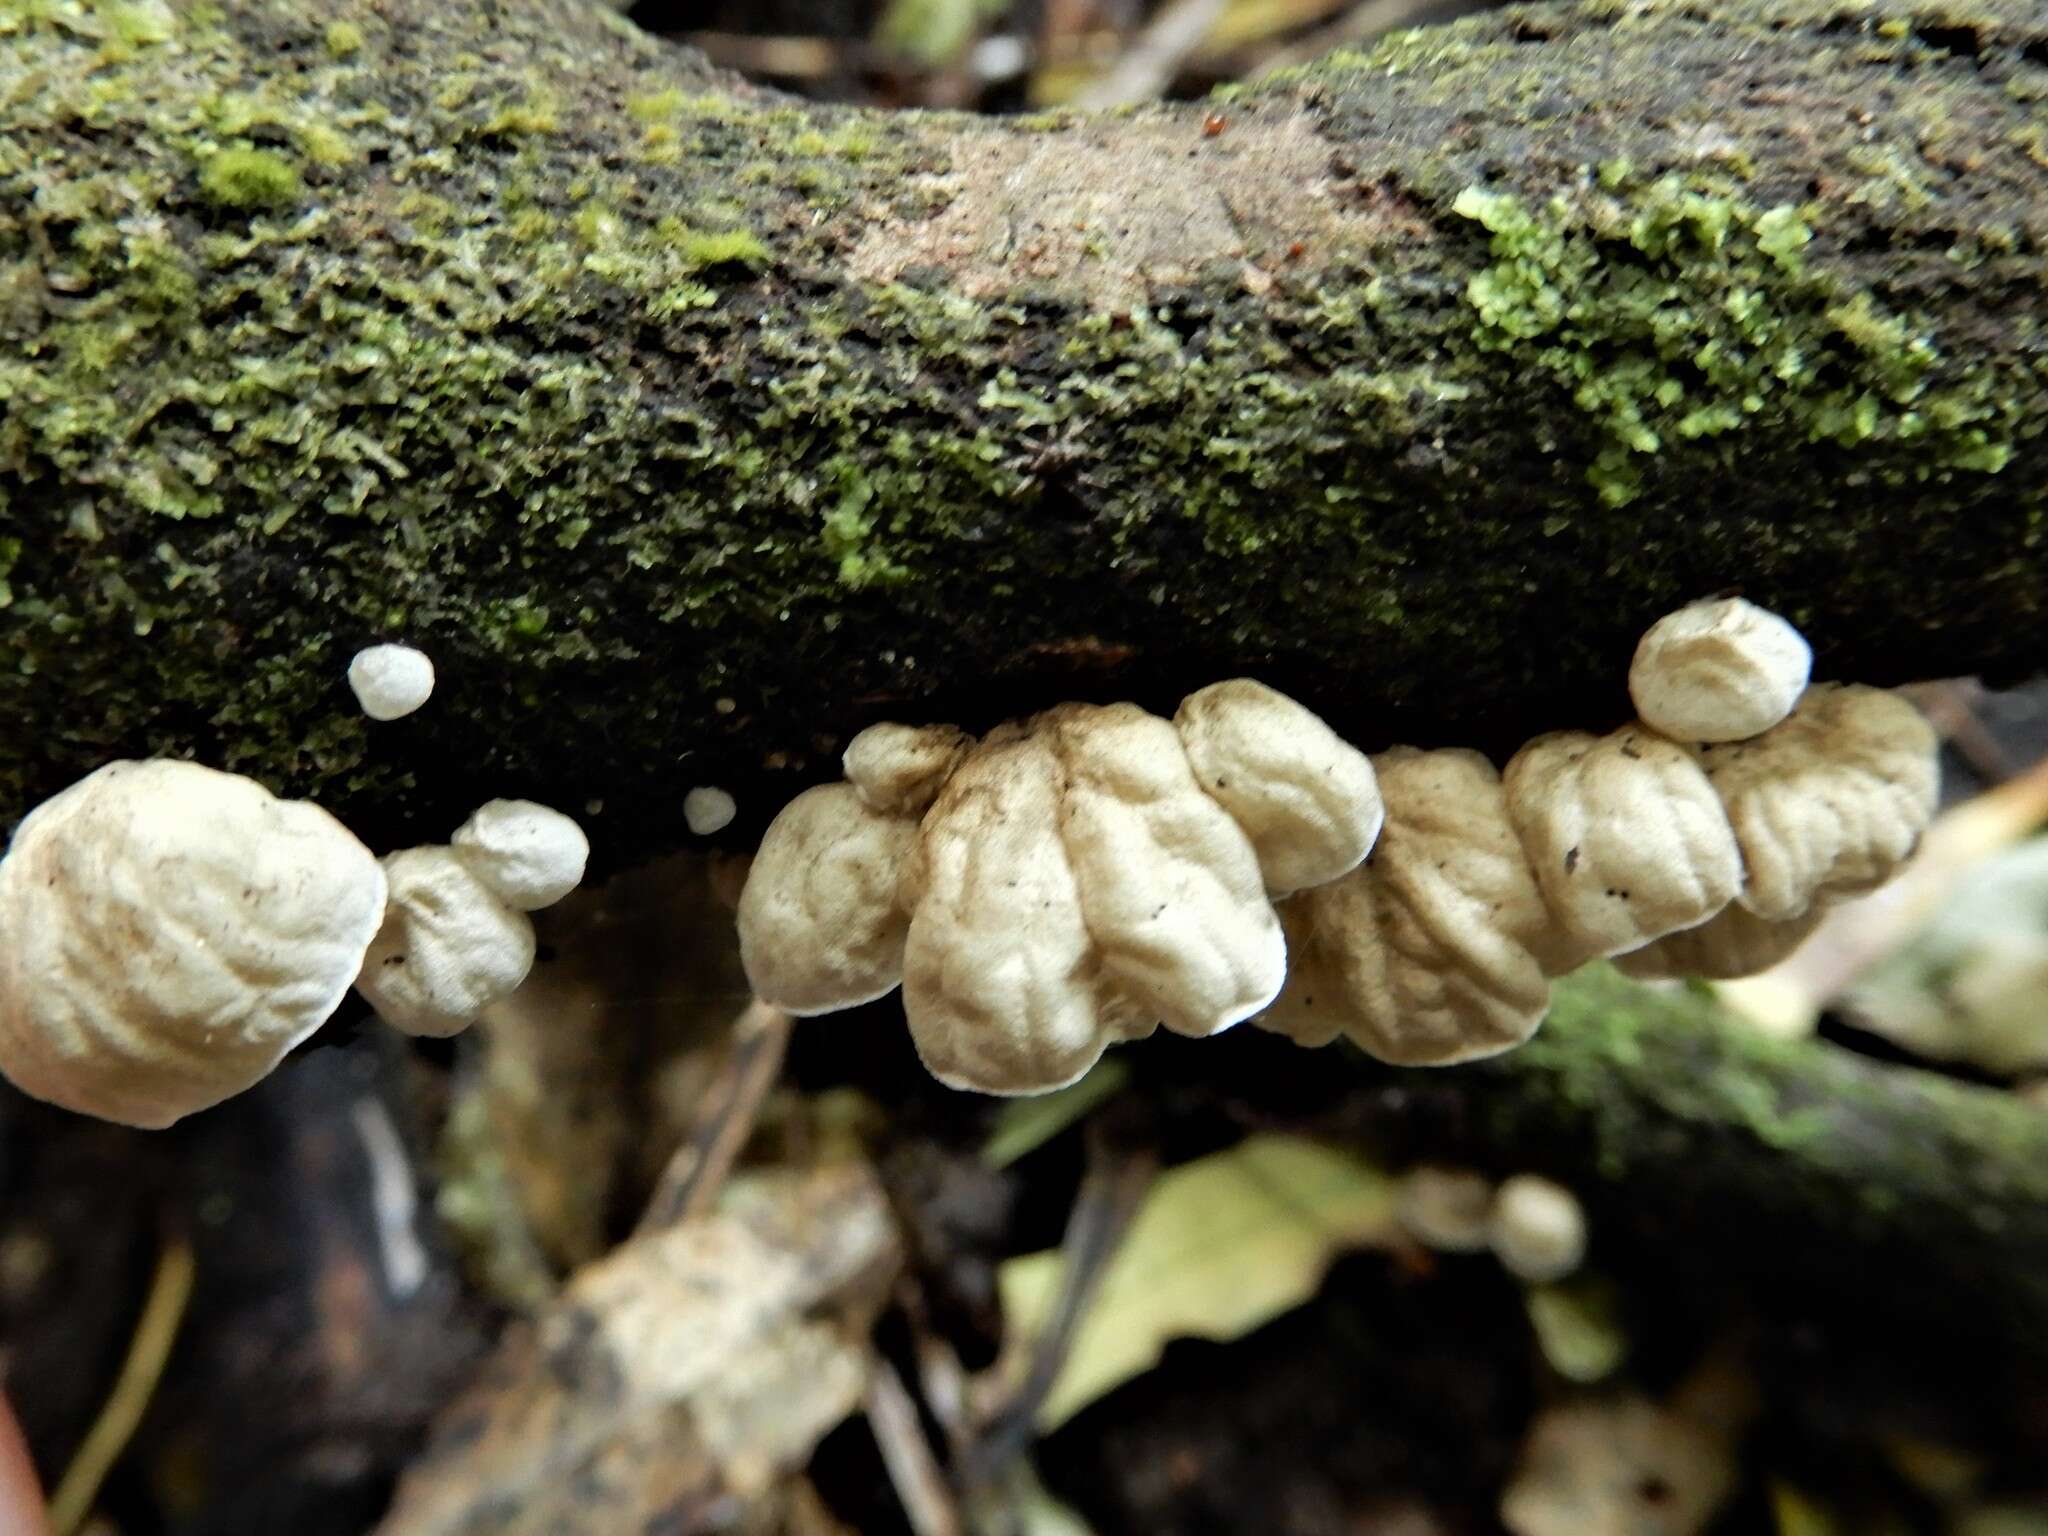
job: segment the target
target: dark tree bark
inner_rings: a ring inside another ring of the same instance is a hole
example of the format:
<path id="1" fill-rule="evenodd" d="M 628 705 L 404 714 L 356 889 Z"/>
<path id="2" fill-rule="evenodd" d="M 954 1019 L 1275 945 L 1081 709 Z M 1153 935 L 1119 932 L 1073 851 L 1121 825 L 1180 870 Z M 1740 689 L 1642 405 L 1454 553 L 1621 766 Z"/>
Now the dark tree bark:
<path id="1" fill-rule="evenodd" d="M 0 819 L 113 756 L 187 752 L 320 798 L 374 839 L 442 834 L 485 794 L 530 794 L 580 813 L 613 862 L 678 841 L 682 790 L 722 781 L 758 820 L 870 719 L 938 714 L 973 724 L 1065 694 L 1171 699 L 1186 686 L 1246 670 L 1303 693 L 1370 748 L 1398 738 L 1509 748 L 1526 731 L 1616 718 L 1632 638 L 1656 613 L 1698 592 L 1737 586 L 1809 628 L 1826 674 L 1870 679 L 2035 669 L 2041 656 L 2048 23 L 2032 0 L 1556 4 L 1403 37 L 1197 106 L 1001 122 L 804 107 L 750 89 L 571 0 L 133 3 L 88 11 L 8 4 L 0 31 Z M 341 681 L 351 650 L 377 637 L 422 644 L 443 673 L 433 704 L 396 726 L 364 722 Z"/>

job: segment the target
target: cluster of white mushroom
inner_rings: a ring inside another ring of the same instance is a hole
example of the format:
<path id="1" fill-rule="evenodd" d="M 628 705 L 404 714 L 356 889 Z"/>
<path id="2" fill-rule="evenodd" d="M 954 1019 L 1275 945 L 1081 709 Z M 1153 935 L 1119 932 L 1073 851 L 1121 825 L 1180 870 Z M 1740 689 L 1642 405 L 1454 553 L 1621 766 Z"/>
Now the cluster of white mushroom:
<path id="1" fill-rule="evenodd" d="M 1696 603 L 1655 624 L 1638 647 L 1628 682 L 1641 719 L 1604 737 L 1561 731 L 1528 742 L 1500 773 L 1478 752 L 1397 747 L 1367 758 L 1300 705 L 1249 679 L 1220 682 L 1187 698 L 1171 723 L 1131 705 L 1065 705 L 974 739 L 949 727 L 873 726 L 845 754 L 846 780 L 799 795 L 767 830 L 739 906 L 743 962 L 763 999 L 802 1016 L 869 1002 L 899 986 L 919 1055 L 942 1082 L 998 1094 L 1045 1092 L 1075 1080 L 1113 1043 L 1166 1028 L 1203 1037 L 1247 1019 L 1311 1046 L 1345 1036 L 1387 1062 L 1442 1065 L 1492 1054 L 1526 1041 L 1547 1011 L 1549 980 L 1602 956 L 1638 976 L 1734 976 L 1765 968 L 1799 944 L 1835 897 L 1879 885 L 1914 848 L 1936 805 L 1936 737 L 1912 706 L 1886 690 L 1809 682 L 1810 649 L 1789 623 L 1738 598 Z"/>
<path id="2" fill-rule="evenodd" d="M 1515 1174 L 1498 1185 L 1478 1171 L 1427 1164 L 1410 1169 L 1401 1179 L 1396 1208 L 1398 1220 L 1411 1236 L 1426 1246 L 1443 1252 L 1470 1253 L 1491 1249 L 1507 1272 L 1530 1284 L 1550 1284 L 1576 1272 L 1585 1258 L 1588 1236 L 1586 1216 L 1579 1200 L 1568 1188 L 1535 1174 Z"/>
<path id="3" fill-rule="evenodd" d="M 251 1087 L 333 1013 L 353 983 L 394 1026 L 421 1035 L 456 1031 L 524 978 L 536 948 L 528 911 L 561 898 L 580 880 L 588 845 L 571 819 L 527 801 L 491 801 L 463 826 L 451 847 L 410 849 L 380 861 L 334 817 L 311 803 L 280 800 L 252 780 L 181 761 L 112 762 L 41 805 L 23 820 L 0 867 L 0 1070 L 24 1092 L 72 1110 L 139 1127 L 161 1127 Z"/>

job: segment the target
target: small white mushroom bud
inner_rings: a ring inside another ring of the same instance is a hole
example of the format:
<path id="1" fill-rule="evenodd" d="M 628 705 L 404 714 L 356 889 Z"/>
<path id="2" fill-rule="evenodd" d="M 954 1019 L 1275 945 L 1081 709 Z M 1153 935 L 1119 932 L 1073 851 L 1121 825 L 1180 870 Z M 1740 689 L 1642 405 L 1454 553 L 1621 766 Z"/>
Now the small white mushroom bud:
<path id="1" fill-rule="evenodd" d="M 36 808 L 21 824 L 0 870 L 0 1068 L 23 1091 L 63 1107 L 129 1125 L 158 1128 L 250 1087 L 330 1015 L 346 992 L 385 908 L 385 878 L 370 852 L 329 814 L 309 803 L 280 800 L 249 779 L 183 762 L 156 760 L 111 763 Z"/>
<path id="2" fill-rule="evenodd" d="M 815 786 L 794 798 L 771 823 L 749 870 L 737 909 L 742 961 L 753 990 L 762 1000 L 799 1017 L 851 1007 L 882 997 L 902 981 L 907 917 L 896 901 L 901 868 L 916 838 L 916 821 L 871 810 L 849 784 Z"/>
<path id="3" fill-rule="evenodd" d="M 501 901 L 518 911 L 533 911 L 555 904 L 575 889 L 583 877 L 589 852 L 588 839 L 573 818 L 531 801 L 498 799 L 485 803 L 452 835 L 454 852 Z"/>
<path id="4" fill-rule="evenodd" d="M 1648 980 L 1692 978 L 1726 980 L 1750 976 L 1766 971 L 1791 955 L 1817 929 L 1830 907 L 1826 898 L 1818 898 L 1800 916 L 1769 922 L 1735 902 L 1707 922 L 1692 929 L 1667 935 L 1641 949 L 1614 957 L 1615 968 L 1634 978 Z"/>
<path id="5" fill-rule="evenodd" d="M 1629 691 L 1641 718 L 1659 732 L 1684 742 L 1728 742 L 1757 736 L 1788 716 L 1808 683 L 1812 652 L 1802 635 L 1784 619 L 1740 598 L 1695 602 L 1657 621 L 1640 640 L 1629 674 Z"/>
<path id="6" fill-rule="evenodd" d="M 348 682 L 364 713 L 373 720 L 388 721 L 408 715 L 426 704 L 435 685 L 435 671 L 430 657 L 413 647 L 396 644 L 379 644 L 357 651 L 347 669 Z"/>
<path id="7" fill-rule="evenodd" d="M 1226 809 L 1251 839 L 1268 890 L 1282 894 L 1333 881 L 1357 866 L 1370 851 L 1383 821 L 1383 808 L 1369 758 L 1336 735 L 1318 716 L 1284 695 L 1254 680 L 1241 678 L 1213 684 L 1186 697 L 1173 719 L 1200 787 Z"/>
<path id="8" fill-rule="evenodd" d="M 1533 739 L 1512 758 L 1503 775 L 1509 811 L 1549 910 L 1583 956 L 1608 955 L 1633 950 L 1668 933 L 1697 926 L 1725 907 L 1741 888 L 1743 869 L 1733 830 L 1707 777 L 1684 749 L 1637 725 L 1601 738 L 1578 732 L 1553 733 Z"/>
<path id="9" fill-rule="evenodd" d="M 1858 685 L 1816 684 L 1809 688 L 1790 717 L 1754 740 L 1696 748 L 1697 758 L 1725 808 L 1746 865 L 1746 884 L 1736 900 L 1763 919 L 1782 922 L 1804 913 L 1817 895 L 1866 891 L 1883 882 L 1915 848 L 1937 805 L 1939 743 L 1931 727 L 1912 705 L 1894 693 Z"/>
<path id="10" fill-rule="evenodd" d="M 1494 1185 L 1484 1174 L 1471 1170 L 1424 1163 L 1404 1173 L 1397 1189 L 1395 1215 L 1402 1227 L 1421 1244 L 1438 1251 L 1463 1253 L 1484 1251 L 1488 1243 L 1490 1217 L 1495 1197 Z"/>
<path id="11" fill-rule="evenodd" d="M 1146 1034 L 1154 1026 L 1118 999 L 1082 916 L 1079 888 L 1060 835 L 1059 800 L 1063 771 L 1048 736 L 1015 724 L 992 733 L 959 765 L 927 815 L 917 851 L 906 869 L 902 890 L 915 907 L 904 957 L 904 1003 L 914 1042 L 927 1070 L 948 1086 L 997 1094 L 1045 1093 L 1079 1079 L 1114 1041 Z"/>
<path id="12" fill-rule="evenodd" d="M 1558 1281 L 1577 1270 L 1584 1258 L 1587 1240 L 1586 1218 L 1579 1200 L 1569 1189 L 1536 1175 L 1519 1174 L 1504 1181 L 1495 1195 L 1487 1226 L 1487 1240 L 1504 1267 L 1513 1275 L 1534 1285 Z"/>
<path id="13" fill-rule="evenodd" d="M 686 793 L 683 804 L 685 822 L 693 836 L 708 836 L 722 830 L 733 822 L 737 813 L 737 805 L 733 796 L 724 789 L 715 787 L 696 787 Z"/>
<path id="14" fill-rule="evenodd" d="M 1289 900 L 1289 933 L 1305 938 L 1287 988 L 1262 1025 L 1309 1038 L 1322 1028 L 1323 1005 L 1303 1006 L 1305 990 L 1341 1008 L 1342 1032 L 1380 1060 L 1406 1065 L 1443 1065 L 1497 1054 L 1527 1040 L 1549 1004 L 1546 976 L 1570 969 L 1570 942 L 1548 914 L 1508 814 L 1500 777 L 1484 757 L 1469 751 L 1396 748 L 1372 759 L 1386 806 L 1386 824 L 1368 862 L 1338 881 L 1299 893 Z"/>
<path id="15" fill-rule="evenodd" d="M 972 743 L 974 738 L 951 726 L 914 726 L 883 722 L 859 732 L 849 744 L 842 758 L 845 775 L 870 808 L 882 812 L 911 816 L 922 816 Z"/>
<path id="16" fill-rule="evenodd" d="M 394 853 L 382 861 L 390 890 L 384 921 L 368 949 L 355 985 L 386 1022 L 405 1033 L 420 1036 L 447 1036 L 467 1028 L 487 1006 L 510 994 L 529 973 L 537 943 L 530 918 L 503 901 L 454 848 L 427 845 Z"/>

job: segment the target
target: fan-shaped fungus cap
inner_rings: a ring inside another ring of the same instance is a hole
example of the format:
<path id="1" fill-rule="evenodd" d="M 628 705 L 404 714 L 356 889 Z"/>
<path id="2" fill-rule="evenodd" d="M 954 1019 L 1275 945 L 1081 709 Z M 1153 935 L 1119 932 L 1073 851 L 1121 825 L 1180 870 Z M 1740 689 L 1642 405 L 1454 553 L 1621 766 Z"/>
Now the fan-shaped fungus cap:
<path id="1" fill-rule="evenodd" d="M 528 974 L 537 946 L 530 918 L 506 904 L 454 848 L 427 845 L 394 853 L 382 861 L 390 888 L 385 917 L 364 958 L 356 987 L 390 1025 L 410 1035 L 447 1036 L 464 1030 L 491 1003 L 511 993 Z"/>
<path id="2" fill-rule="evenodd" d="M 485 803 L 453 834 L 452 845 L 456 854 L 501 901 L 519 911 L 533 911 L 555 904 L 575 889 L 583 877 L 590 846 L 580 826 L 567 815 L 530 801 L 499 799 Z"/>
<path id="3" fill-rule="evenodd" d="M 415 648 L 397 644 L 377 644 L 356 652 L 347 669 L 348 682 L 365 714 L 376 721 L 389 721 L 408 715 L 425 705 L 433 690 L 436 674 L 430 657 Z"/>
<path id="4" fill-rule="evenodd" d="M 1629 690 L 1640 717 L 1657 731 L 1683 742 L 1727 742 L 1759 735 L 1788 716 L 1809 681 L 1811 648 L 1790 622 L 1744 600 L 1735 598 L 1695 602 L 1659 620 L 1641 638 L 1629 673 Z"/>
<path id="5" fill-rule="evenodd" d="M 1370 851 L 1383 821 L 1383 807 L 1369 758 L 1336 735 L 1318 716 L 1284 695 L 1254 680 L 1239 678 L 1210 685 L 1185 698 L 1173 719 L 1198 782 L 1236 821 L 1251 839 L 1268 890 L 1282 894 L 1333 881 L 1357 866 Z"/>
<path id="6" fill-rule="evenodd" d="M 1504 1181 L 1495 1195 L 1487 1226 L 1487 1240 L 1506 1270 L 1520 1279 L 1537 1285 L 1555 1282 L 1574 1272 L 1584 1259 L 1587 1240 L 1585 1211 L 1571 1190 L 1534 1174 L 1519 1174 Z"/>
<path id="7" fill-rule="evenodd" d="M 844 774 L 870 808 L 880 812 L 912 816 L 922 816 L 974 740 L 952 726 L 913 726 L 883 722 L 859 732 L 849 744 L 842 758 Z"/>
<path id="8" fill-rule="evenodd" d="M 1407 1065 L 1443 1065 L 1497 1054 L 1525 1041 L 1540 1022 L 1549 1002 L 1545 974 L 1569 969 L 1570 941 L 1552 923 L 1509 818 L 1499 776 L 1483 756 L 1469 751 L 1396 748 L 1373 759 L 1386 809 L 1386 824 L 1368 863 L 1339 880 L 1290 898 L 1289 931 L 1308 940 L 1277 1006 L 1262 1022 L 1285 1033 L 1306 1032 L 1323 1005 L 1302 1007 L 1304 988 L 1328 998 L 1341 1012 L 1341 1029 L 1364 1049 L 1381 1060 Z"/>
<path id="9" fill-rule="evenodd" d="M 1503 776 L 1509 810 L 1549 911 L 1577 948 L 1590 957 L 1633 950 L 1665 934 L 1699 925 L 1728 905 L 1742 885 L 1742 862 L 1729 821 L 1704 773 L 1685 750 L 1637 725 L 1601 738 L 1573 731 L 1536 737 L 1513 756 Z"/>
<path id="10" fill-rule="evenodd" d="M 1786 959 L 1814 932 L 1826 915 L 1829 904 L 1825 897 L 1815 899 L 1804 914 L 1778 921 L 1766 920 L 1734 902 L 1701 926 L 1667 935 L 1641 949 L 1614 957 L 1615 968 L 1632 977 L 1648 980 L 1692 978 L 1726 980 L 1758 974 Z"/>
<path id="11" fill-rule="evenodd" d="M 902 981 L 907 917 L 896 901 L 899 872 L 917 834 L 914 820 L 870 810 L 850 784 L 819 785 L 799 795 L 775 817 L 764 836 L 739 900 L 738 921 L 743 965 L 757 997 L 800 1017 L 851 1007 L 885 995 Z"/>
<path id="12" fill-rule="evenodd" d="M 1880 884 L 1912 852 L 1936 808 L 1938 781 L 1937 738 L 1917 709 L 1894 693 L 1856 685 L 1818 684 L 1808 689 L 1790 717 L 1755 740 L 1696 749 L 1698 759 L 1724 806 L 1746 864 L 1746 883 L 1737 901 L 1761 917 L 1778 922 L 1801 915 L 1818 894 L 1862 892 Z"/>
<path id="13" fill-rule="evenodd" d="M 385 878 L 372 854 L 331 816 L 312 804 L 277 799 L 251 780 L 180 761 L 111 763 L 46 802 L 22 821 L 0 873 L 0 1069 L 23 1091 L 68 1109 L 135 1126 L 158 1128 L 252 1086 L 331 1014 L 347 990 L 385 907 Z"/>

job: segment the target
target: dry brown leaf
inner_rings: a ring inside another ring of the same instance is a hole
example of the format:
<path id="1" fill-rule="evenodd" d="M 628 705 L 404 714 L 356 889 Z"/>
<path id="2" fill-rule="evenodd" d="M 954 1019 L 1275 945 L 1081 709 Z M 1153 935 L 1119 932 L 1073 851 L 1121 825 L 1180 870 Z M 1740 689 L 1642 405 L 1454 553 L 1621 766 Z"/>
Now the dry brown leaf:
<path id="1" fill-rule="evenodd" d="M 806 1461 L 817 1440 L 858 1406 L 865 1383 L 868 1332 L 902 1261 L 897 1233 L 880 1187 L 866 1166 L 846 1161 L 806 1171 L 776 1170 L 738 1175 L 713 1213 L 638 1236 L 577 1273 L 536 1324 L 515 1326 L 475 1386 L 444 1413 L 426 1452 L 405 1476 L 379 1536 L 624 1536 L 756 1529 L 782 1501 L 780 1481 Z"/>

